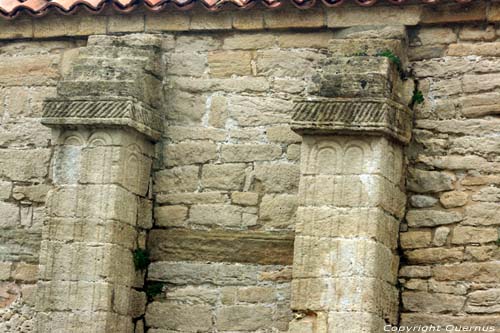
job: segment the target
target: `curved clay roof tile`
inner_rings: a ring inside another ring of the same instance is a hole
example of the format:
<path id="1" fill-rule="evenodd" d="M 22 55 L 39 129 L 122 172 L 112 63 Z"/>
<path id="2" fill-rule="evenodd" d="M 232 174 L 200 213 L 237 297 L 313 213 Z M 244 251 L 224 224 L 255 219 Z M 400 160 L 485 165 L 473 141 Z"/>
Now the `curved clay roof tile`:
<path id="1" fill-rule="evenodd" d="M 106 5 L 111 4 L 117 11 L 127 13 L 133 11 L 141 3 L 147 8 L 152 11 L 160 11 L 164 9 L 167 4 L 172 4 L 176 7 L 183 10 L 188 10 L 198 1 L 202 3 L 208 10 L 213 11 L 219 10 L 228 3 L 240 8 L 248 8 L 260 1 L 269 8 L 275 8 L 280 6 L 286 1 L 290 1 L 297 7 L 304 9 L 314 6 L 316 0 L 138 0 L 37 0 L 0 0 L 0 18 L 12 19 L 16 17 L 19 13 L 24 11 L 34 16 L 43 16 L 53 8 L 65 14 L 71 14 L 80 7 L 84 7 L 91 12 L 96 13 L 100 12 Z M 346 0 L 321 0 L 326 6 L 333 7 L 338 6 L 348 1 Z M 362 6 L 373 6 L 378 0 L 351 0 Z M 385 0 L 395 4 L 402 4 L 407 0 Z M 421 0 L 422 2 L 431 4 L 439 2 L 439 0 Z M 454 0 L 459 3 L 467 3 L 473 0 Z"/>

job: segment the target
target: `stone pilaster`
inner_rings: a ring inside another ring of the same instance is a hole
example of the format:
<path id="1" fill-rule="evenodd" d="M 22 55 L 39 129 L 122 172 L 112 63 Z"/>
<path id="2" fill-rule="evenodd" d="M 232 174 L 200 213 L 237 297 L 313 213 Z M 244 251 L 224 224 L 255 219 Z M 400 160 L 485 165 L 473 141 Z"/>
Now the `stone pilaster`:
<path id="1" fill-rule="evenodd" d="M 134 35 L 125 37 L 91 37 L 87 47 L 81 50 L 78 58 L 74 62 L 71 72 L 58 86 L 58 97 L 45 102 L 43 123 L 53 128 L 54 154 L 52 162 L 52 178 L 54 186 L 47 200 L 47 220 L 44 225 L 41 249 L 37 304 L 37 329 L 38 333 L 96 332 L 134 332 L 134 321 L 145 313 L 146 296 L 142 289 L 145 274 L 134 263 L 134 253 L 145 248 L 146 232 L 151 226 L 150 176 L 154 150 L 153 143 L 160 137 L 161 121 L 155 109 L 159 101 L 155 92 L 159 92 L 160 74 L 158 63 L 160 39 L 147 35 Z"/>
<path id="2" fill-rule="evenodd" d="M 404 100 L 405 96 L 397 62 L 381 55 L 375 46 L 380 40 L 353 40 L 348 44 L 343 41 L 332 46 L 332 60 L 325 64 L 317 77 L 318 87 L 316 98 L 296 102 L 292 127 L 303 136 L 298 216 L 294 251 L 292 294 L 292 308 L 296 313 L 296 319 L 290 323 L 290 333 L 357 333 L 362 332 L 381 333 L 385 324 L 396 324 L 398 315 L 398 291 L 396 285 L 399 259 L 396 253 L 399 223 L 404 214 L 406 198 L 403 189 L 403 146 L 410 140 L 411 114 Z M 389 46 L 401 58 L 401 41 L 383 41 L 381 48 Z M 354 56 L 345 50 L 353 45 L 359 47 Z"/>

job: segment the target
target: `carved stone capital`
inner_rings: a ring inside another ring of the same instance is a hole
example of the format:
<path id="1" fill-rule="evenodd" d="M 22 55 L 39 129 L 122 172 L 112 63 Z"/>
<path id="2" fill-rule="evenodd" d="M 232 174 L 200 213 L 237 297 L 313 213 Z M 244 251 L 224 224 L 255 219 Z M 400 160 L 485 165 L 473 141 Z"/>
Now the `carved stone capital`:
<path id="1" fill-rule="evenodd" d="M 411 135 L 412 116 L 410 109 L 406 106 L 385 98 L 372 98 L 368 99 L 356 98 L 314 98 L 316 99 L 303 100 L 297 101 L 294 106 L 294 112 L 291 125 L 292 129 L 302 134 L 330 134 L 334 133 L 338 134 L 357 135 L 386 135 L 406 145 L 410 141 Z"/>
<path id="2" fill-rule="evenodd" d="M 161 118 L 154 109 L 142 102 L 134 100 L 130 98 L 114 98 L 93 100 L 85 99 L 48 99 L 44 102 L 42 123 L 47 126 L 52 127 L 68 127 L 81 126 L 104 127 L 129 127 L 144 135 L 153 141 L 157 141 L 161 137 L 162 123 Z"/>

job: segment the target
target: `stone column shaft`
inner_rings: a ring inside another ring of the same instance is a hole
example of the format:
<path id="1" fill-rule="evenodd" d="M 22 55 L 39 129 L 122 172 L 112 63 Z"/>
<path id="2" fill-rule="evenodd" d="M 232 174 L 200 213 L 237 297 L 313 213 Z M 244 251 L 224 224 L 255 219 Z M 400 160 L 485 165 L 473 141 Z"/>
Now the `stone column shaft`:
<path id="1" fill-rule="evenodd" d="M 319 76 L 319 97 L 296 102 L 292 127 L 303 136 L 301 152 L 301 169 L 294 255 L 292 291 L 292 308 L 298 317 L 290 324 L 290 333 L 381 333 L 385 324 L 396 324 L 398 317 L 398 291 L 396 287 L 399 258 L 396 251 L 400 220 L 404 214 L 406 198 L 403 188 L 403 145 L 408 142 L 410 134 L 411 114 L 408 108 L 393 97 L 399 94 L 391 88 L 403 86 L 394 72 L 394 66 L 385 58 L 366 56 L 336 57 Z"/>
<path id="2" fill-rule="evenodd" d="M 54 186 L 47 199 L 47 220 L 44 224 L 41 249 L 37 304 L 37 333 L 83 333 L 134 332 L 137 320 L 145 313 L 146 297 L 143 287 L 145 271 L 136 265 L 137 250 L 146 248 L 146 233 L 152 222 L 152 205 L 149 192 L 151 168 L 154 155 L 154 141 L 160 137 L 161 119 L 156 114 L 152 90 L 157 88 L 149 84 L 159 80 L 150 74 L 157 59 L 159 40 L 146 35 L 121 37 L 91 37 L 89 44 L 75 61 L 72 72 L 58 85 L 58 97 L 45 102 L 43 123 L 53 128 L 54 155 L 52 161 L 52 178 Z"/>

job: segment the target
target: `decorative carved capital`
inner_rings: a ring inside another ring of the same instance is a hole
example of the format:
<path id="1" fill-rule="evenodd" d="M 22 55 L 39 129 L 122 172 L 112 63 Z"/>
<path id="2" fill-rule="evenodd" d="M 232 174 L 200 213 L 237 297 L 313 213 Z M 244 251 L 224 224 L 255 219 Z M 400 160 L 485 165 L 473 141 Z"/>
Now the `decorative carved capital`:
<path id="1" fill-rule="evenodd" d="M 410 141 L 411 135 L 412 116 L 410 109 L 406 106 L 385 98 L 378 99 L 344 98 L 316 98 L 314 99 L 296 101 L 294 108 L 294 112 L 291 125 L 292 129 L 299 133 L 316 134 L 325 134 L 336 133 L 340 134 L 371 135 L 386 135 L 406 145 Z"/>
<path id="2" fill-rule="evenodd" d="M 55 127 L 89 126 L 98 127 L 109 126 L 113 127 L 120 126 L 129 127 L 143 134 L 153 141 L 156 141 L 160 138 L 162 129 L 162 121 L 159 115 L 151 107 L 144 103 L 128 98 L 122 98 L 91 100 L 86 99 L 48 99 L 44 102 L 42 123 L 47 126 Z"/>

